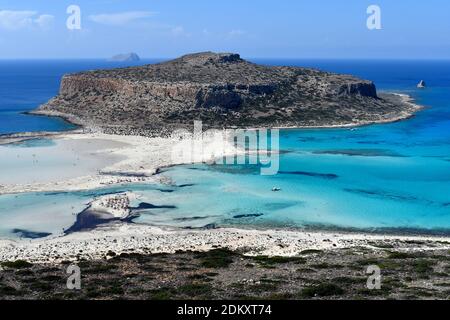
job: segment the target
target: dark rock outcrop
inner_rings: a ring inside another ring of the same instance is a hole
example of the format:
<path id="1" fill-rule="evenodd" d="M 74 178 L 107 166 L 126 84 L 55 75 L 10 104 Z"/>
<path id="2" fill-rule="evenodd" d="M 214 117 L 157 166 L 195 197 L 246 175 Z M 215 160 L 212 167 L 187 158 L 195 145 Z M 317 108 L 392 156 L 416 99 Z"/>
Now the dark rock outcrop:
<path id="1" fill-rule="evenodd" d="M 147 134 L 159 133 L 164 130 L 168 132 L 181 127 L 190 127 L 194 120 L 202 120 L 205 127 L 306 126 L 342 125 L 358 122 L 375 122 L 392 118 L 405 111 L 406 105 L 386 96 L 378 97 L 374 83 L 347 75 L 334 74 L 313 69 L 293 67 L 275 67 L 259 65 L 244 60 L 237 54 L 218 54 L 208 52 L 188 55 L 171 61 L 158 64 L 116 69 L 90 71 L 63 76 L 59 95 L 41 107 L 36 113 L 62 116 L 80 124 L 112 133 L 137 134 Z"/>

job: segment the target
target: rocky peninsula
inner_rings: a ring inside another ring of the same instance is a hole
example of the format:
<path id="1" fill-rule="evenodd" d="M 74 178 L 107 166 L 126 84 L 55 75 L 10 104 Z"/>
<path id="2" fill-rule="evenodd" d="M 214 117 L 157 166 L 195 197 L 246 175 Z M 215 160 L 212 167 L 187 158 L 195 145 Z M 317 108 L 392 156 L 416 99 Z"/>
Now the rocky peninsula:
<path id="1" fill-rule="evenodd" d="M 61 117 L 95 131 L 114 134 L 153 136 L 171 132 L 180 128 L 189 128 L 195 119 L 203 121 L 204 127 L 211 128 L 240 127 L 312 127 L 345 126 L 394 121 L 409 117 L 419 108 L 395 95 L 377 93 L 374 83 L 347 75 L 335 74 L 312 69 L 296 67 L 277 67 L 254 64 L 243 59 L 237 54 L 205 52 L 183 56 L 177 59 L 157 64 L 117 69 L 90 71 L 65 75 L 62 80 L 59 94 L 33 113 Z"/>

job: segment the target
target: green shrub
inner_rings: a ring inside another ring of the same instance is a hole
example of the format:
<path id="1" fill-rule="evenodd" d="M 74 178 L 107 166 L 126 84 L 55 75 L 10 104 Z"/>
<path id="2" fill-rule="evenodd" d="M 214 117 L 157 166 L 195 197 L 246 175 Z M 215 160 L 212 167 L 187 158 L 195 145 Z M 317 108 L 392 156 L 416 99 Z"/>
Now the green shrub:
<path id="1" fill-rule="evenodd" d="M 304 250 L 299 253 L 302 255 L 315 254 L 322 253 L 322 251 L 321 250 L 313 249 L 306 249 L 308 250 Z"/>
<path id="2" fill-rule="evenodd" d="M 433 272 L 433 267 L 435 264 L 435 262 L 421 259 L 421 260 L 414 261 L 413 265 L 414 269 L 415 272 L 423 274 Z"/>
<path id="3" fill-rule="evenodd" d="M 201 266 L 208 268 L 225 268 L 229 266 L 233 261 L 233 257 L 237 254 L 227 249 L 216 249 L 206 252 L 198 253 L 197 256 L 201 261 Z"/>
<path id="4" fill-rule="evenodd" d="M 272 257 L 264 256 L 257 256 L 252 258 L 259 263 L 267 265 L 283 264 L 287 263 L 291 263 L 302 264 L 306 263 L 306 259 L 301 257 L 288 257 L 276 256 Z"/>
<path id="5" fill-rule="evenodd" d="M 0 264 L 4 267 L 10 268 L 13 269 L 20 269 L 29 268 L 33 266 L 33 264 L 23 260 L 19 260 L 15 261 L 11 261 L 3 262 Z"/>
<path id="6" fill-rule="evenodd" d="M 301 292 L 299 296 L 309 298 L 316 297 L 320 297 L 335 296 L 342 295 L 345 291 L 340 287 L 334 284 L 330 283 L 323 283 L 318 285 L 304 288 Z"/>
<path id="7" fill-rule="evenodd" d="M 186 284 L 180 287 L 179 288 L 179 292 L 186 295 L 191 296 L 196 296 L 203 295 L 210 292 L 211 290 L 211 286 L 206 284 L 196 283 L 192 283 L 190 284 Z"/>
<path id="8" fill-rule="evenodd" d="M 174 293 L 174 290 L 170 288 L 159 288 L 161 289 L 152 290 L 150 293 L 150 299 L 153 300 L 169 300 L 173 297 Z"/>
<path id="9" fill-rule="evenodd" d="M 404 259 L 413 258 L 414 256 L 407 253 L 401 252 L 389 252 L 388 258 L 391 259 Z"/>

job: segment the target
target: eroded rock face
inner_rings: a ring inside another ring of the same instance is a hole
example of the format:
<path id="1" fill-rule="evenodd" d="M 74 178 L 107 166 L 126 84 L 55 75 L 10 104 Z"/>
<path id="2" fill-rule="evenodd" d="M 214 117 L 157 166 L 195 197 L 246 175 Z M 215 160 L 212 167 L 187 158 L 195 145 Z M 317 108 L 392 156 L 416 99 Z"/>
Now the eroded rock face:
<path id="1" fill-rule="evenodd" d="M 202 120 L 206 126 L 213 127 L 235 126 L 242 127 L 267 126 L 300 126 L 344 124 L 357 120 L 371 119 L 384 116 L 388 112 L 394 112 L 400 107 L 378 97 L 375 86 L 372 82 L 345 75 L 333 74 L 312 69 L 292 67 L 273 67 L 258 65 L 245 61 L 237 54 L 219 54 L 207 52 L 189 55 L 170 61 L 158 64 L 119 69 L 91 71 L 63 76 L 59 95 L 40 108 L 38 113 L 67 115 L 85 125 L 108 131 L 123 133 L 128 131 L 149 132 L 163 129 L 172 130 L 192 124 L 193 120 Z"/>
<path id="2" fill-rule="evenodd" d="M 377 98 L 377 94 L 375 85 L 372 83 L 365 83 L 361 82 L 363 83 L 353 83 L 340 85 L 335 91 L 332 91 L 333 94 L 341 95 L 342 96 L 355 95 L 359 95 L 367 97 Z"/>

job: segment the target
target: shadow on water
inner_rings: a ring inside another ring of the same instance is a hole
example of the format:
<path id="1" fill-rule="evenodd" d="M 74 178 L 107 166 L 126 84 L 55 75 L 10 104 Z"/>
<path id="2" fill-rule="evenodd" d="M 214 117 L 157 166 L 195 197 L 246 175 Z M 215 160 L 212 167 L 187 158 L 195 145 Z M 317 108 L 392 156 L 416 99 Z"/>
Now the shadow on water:
<path id="1" fill-rule="evenodd" d="M 121 218 L 115 217 L 110 213 L 93 210 L 90 206 L 84 210 L 80 213 L 77 216 L 75 223 L 70 227 L 64 231 L 64 234 L 69 234 L 82 231 L 92 230 L 101 225 L 117 221 L 123 221 Z"/>
<path id="2" fill-rule="evenodd" d="M 322 155 L 340 155 L 352 156 L 375 157 L 406 157 L 394 151 L 383 149 L 340 149 L 338 150 L 326 150 L 314 151 L 313 154 Z"/>
<path id="3" fill-rule="evenodd" d="M 90 206 L 78 214 L 75 223 L 70 227 L 63 232 L 67 235 L 71 233 L 83 231 L 92 230 L 98 227 L 98 226 L 107 224 L 112 222 L 133 223 L 133 220 L 140 216 L 139 211 L 143 210 L 158 209 L 175 209 L 178 207 L 171 205 L 165 205 L 159 206 L 148 203 L 142 202 L 136 207 L 130 207 L 131 213 L 125 217 L 117 217 L 110 213 L 104 211 L 94 210 Z"/>
<path id="4" fill-rule="evenodd" d="M 12 233 L 17 235 L 22 238 L 32 239 L 36 239 L 43 238 L 47 237 L 51 235 L 51 233 L 43 232 L 36 232 L 28 230 L 22 229 L 14 229 L 13 228 Z"/>
<path id="5" fill-rule="evenodd" d="M 130 209 L 134 210 L 138 210 L 155 209 L 176 209 L 177 207 L 173 205 L 166 205 L 158 206 L 160 205 L 155 205 L 148 203 L 143 202 L 139 204 L 138 207 L 131 207 Z"/>
<path id="6" fill-rule="evenodd" d="M 279 171 L 279 174 L 286 175 L 297 175 L 313 177 L 319 178 L 326 179 L 330 180 L 339 178 L 339 176 L 335 174 L 326 174 L 310 172 L 300 171 Z"/>

